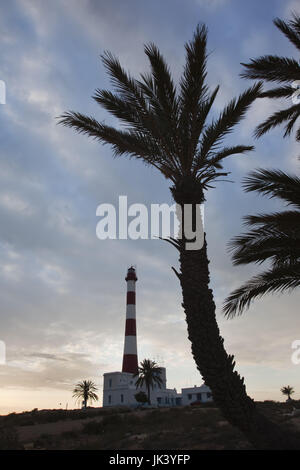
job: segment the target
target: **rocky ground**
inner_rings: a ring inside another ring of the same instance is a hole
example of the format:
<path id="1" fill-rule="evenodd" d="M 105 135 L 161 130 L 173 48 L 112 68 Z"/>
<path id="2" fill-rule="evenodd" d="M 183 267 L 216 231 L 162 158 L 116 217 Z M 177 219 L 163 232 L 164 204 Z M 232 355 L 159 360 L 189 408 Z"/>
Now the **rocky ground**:
<path id="1" fill-rule="evenodd" d="M 201 449 L 205 450 L 232 449 L 251 449 L 250 445 L 239 431 L 231 426 L 222 416 L 218 409 L 211 403 L 205 406 L 134 410 L 127 408 L 90 408 L 86 410 L 35 410 L 18 414 L 14 413 L 6 416 L 0 416 L 0 449 L 45 449 L 49 450 L 66 449 L 82 450 L 91 449 L 124 449 L 184 450 Z M 295 416 L 291 414 L 293 406 L 300 409 L 300 402 L 294 402 L 293 404 L 268 402 L 257 404 L 265 414 L 285 428 L 298 432 L 300 442 L 300 416 Z"/>

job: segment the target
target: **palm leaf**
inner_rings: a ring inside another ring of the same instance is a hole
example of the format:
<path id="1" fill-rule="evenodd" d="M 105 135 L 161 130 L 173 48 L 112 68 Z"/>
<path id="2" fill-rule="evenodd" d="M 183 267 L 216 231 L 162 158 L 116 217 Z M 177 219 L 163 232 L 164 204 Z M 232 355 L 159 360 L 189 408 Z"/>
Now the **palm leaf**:
<path id="1" fill-rule="evenodd" d="M 300 35 L 299 31 L 300 27 L 300 17 L 296 15 L 293 15 L 293 20 L 288 23 L 278 18 L 277 18 L 273 21 L 277 28 L 281 30 L 290 41 L 292 43 L 296 46 L 296 48 L 300 50 Z"/>
<path id="2" fill-rule="evenodd" d="M 213 121 L 204 131 L 200 144 L 199 159 L 204 161 L 209 151 L 216 148 L 220 143 L 224 136 L 230 133 L 235 125 L 245 116 L 247 110 L 251 104 L 257 97 L 261 90 L 261 83 L 257 83 L 252 87 L 248 89 L 237 98 L 232 100 L 225 108 L 217 120 Z"/>
<path id="3" fill-rule="evenodd" d="M 281 97 L 291 98 L 292 94 L 295 92 L 295 88 L 291 86 L 279 86 L 281 87 L 274 88 L 260 93 L 259 97 L 262 98 L 268 97 L 269 98 L 283 98 Z"/>
<path id="4" fill-rule="evenodd" d="M 232 316 L 242 313 L 244 309 L 249 307 L 250 303 L 256 298 L 270 292 L 282 292 L 288 289 L 293 289 L 300 286 L 300 179 L 278 170 L 264 170 L 260 169 L 253 172 L 245 179 L 244 184 L 246 191 L 255 191 L 273 197 L 278 197 L 287 203 L 296 206 L 296 210 L 246 216 L 245 221 L 246 226 L 255 227 L 245 234 L 234 238 L 230 243 L 230 247 L 233 253 L 233 264 L 261 263 L 268 260 L 272 263 L 270 269 L 254 277 L 230 294 L 225 301 L 224 310 L 226 316 Z"/>
<path id="5" fill-rule="evenodd" d="M 260 297 L 267 293 L 282 292 L 293 289 L 300 286 L 300 265 L 296 266 L 282 266 L 268 270 L 252 278 L 245 284 L 231 293 L 229 297 L 226 298 L 223 309 L 225 316 L 232 317 L 237 314 L 241 314 L 245 308 L 249 308 L 250 304 L 255 298 Z"/>
<path id="6" fill-rule="evenodd" d="M 286 57 L 281 57 L 270 55 L 266 55 L 255 59 L 251 59 L 250 64 L 242 63 L 246 70 L 240 74 L 242 78 L 246 78 L 263 80 L 271 82 L 285 82 L 289 83 L 294 80 L 298 80 L 300 75 L 300 65 L 295 59 L 291 59 Z"/>
<path id="7" fill-rule="evenodd" d="M 284 136 L 289 135 L 292 129 L 295 122 L 300 114 L 300 104 L 296 104 L 284 110 L 278 111 L 272 115 L 262 123 L 256 127 L 255 132 L 255 137 L 260 137 L 266 133 L 271 129 L 283 123 L 283 122 L 288 121 L 285 132 Z"/>
<path id="8" fill-rule="evenodd" d="M 278 197 L 283 200 L 300 208 L 300 177 L 289 175 L 280 170 L 276 170 L 258 169 L 258 170 L 251 172 L 249 176 L 245 178 L 243 184 L 245 191 L 249 192 L 252 191 L 256 191 L 262 194 L 267 195 L 271 198 Z"/>
<path id="9" fill-rule="evenodd" d="M 286 84 L 286 85 L 264 91 L 260 95 L 261 99 L 265 97 L 278 99 L 284 97 L 291 98 L 295 91 L 293 87 L 293 83 L 299 81 L 300 75 L 300 65 L 298 61 L 292 58 L 274 56 L 272 55 L 267 55 L 251 60 L 250 64 L 242 63 L 245 69 L 241 76 L 244 78 L 257 79 L 261 79 L 267 82 L 277 82 Z M 256 128 L 255 133 L 256 137 L 260 137 L 273 128 L 285 122 L 286 122 L 284 137 L 289 136 L 297 119 L 300 115 L 300 105 L 296 103 L 295 105 L 281 111 L 276 112 Z M 278 18 L 274 20 L 275 26 L 300 50 L 300 16 L 295 14 L 288 23 Z M 296 134 L 296 140 L 300 142 L 300 128 L 298 128 Z"/>
<path id="10" fill-rule="evenodd" d="M 183 148 L 182 150 L 184 155 L 188 155 L 189 165 L 196 149 L 198 141 L 203 125 L 217 93 L 218 87 L 209 98 L 208 93 L 208 88 L 205 84 L 206 75 L 207 47 L 207 29 L 205 25 L 198 25 L 192 41 L 185 44 L 186 54 L 186 62 L 180 84 L 180 94 L 179 98 L 180 106 L 180 119 L 179 124 L 182 137 L 181 138 Z"/>

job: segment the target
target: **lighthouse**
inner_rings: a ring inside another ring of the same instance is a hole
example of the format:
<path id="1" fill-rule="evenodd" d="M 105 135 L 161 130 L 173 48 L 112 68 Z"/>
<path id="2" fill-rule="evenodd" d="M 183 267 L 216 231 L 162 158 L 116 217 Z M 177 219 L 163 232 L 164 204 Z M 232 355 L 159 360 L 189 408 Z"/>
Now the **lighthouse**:
<path id="1" fill-rule="evenodd" d="M 122 367 L 122 372 L 134 374 L 138 372 L 137 340 L 136 335 L 136 289 L 135 287 L 137 279 L 136 272 L 135 268 L 131 266 L 127 271 L 127 275 L 125 279 L 127 284 L 126 309 L 125 337 L 124 342 L 123 362 Z"/>
<path id="2" fill-rule="evenodd" d="M 137 339 L 136 332 L 136 287 L 137 277 L 135 268 L 132 266 L 127 270 L 126 281 L 127 285 L 125 334 L 123 356 L 122 371 L 109 372 L 103 373 L 103 407 L 126 406 L 133 407 L 140 406 L 135 396 L 139 390 L 147 393 L 146 385 L 136 386 L 137 377 L 135 375 L 138 371 Z M 166 369 L 161 367 L 160 374 L 162 381 L 159 387 L 156 383 L 150 392 L 152 406 L 165 407 L 184 405 L 188 405 L 195 401 L 212 401 L 212 397 L 210 389 L 204 384 L 199 387 L 187 388 L 182 390 L 180 394 L 174 389 L 167 388 L 166 373 Z"/>

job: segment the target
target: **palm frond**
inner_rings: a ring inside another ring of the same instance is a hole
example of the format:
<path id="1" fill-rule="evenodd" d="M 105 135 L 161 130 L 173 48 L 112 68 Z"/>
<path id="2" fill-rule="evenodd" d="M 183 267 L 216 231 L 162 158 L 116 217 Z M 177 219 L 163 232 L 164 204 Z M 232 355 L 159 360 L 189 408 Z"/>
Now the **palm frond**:
<path id="1" fill-rule="evenodd" d="M 296 60 L 285 57 L 281 57 L 270 55 L 260 56 L 258 59 L 251 59 L 250 64 L 242 63 L 246 70 L 240 74 L 242 78 L 257 79 L 272 82 L 283 82 L 289 83 L 294 80 L 298 80 L 300 75 L 300 65 Z"/>
<path id="2" fill-rule="evenodd" d="M 256 191 L 270 197 L 278 197 L 287 203 L 296 206 L 296 210 L 292 210 L 267 214 L 250 215 L 244 218 L 244 223 L 253 229 L 233 239 L 230 244 L 234 264 L 262 263 L 267 260 L 271 262 L 271 268 L 251 279 L 230 294 L 225 301 L 224 308 L 225 315 L 229 317 L 242 313 L 256 297 L 260 297 L 269 292 L 282 292 L 288 289 L 293 289 L 300 286 L 300 181 L 298 177 L 289 175 L 279 170 L 270 170 L 260 169 L 251 173 L 244 181 L 245 191 Z"/>
<path id="3" fill-rule="evenodd" d="M 273 266 L 289 262 L 300 262 L 300 228 L 296 225 L 300 220 L 300 216 L 297 212 L 297 217 L 289 215 L 290 220 L 276 223 L 272 222 L 266 224 L 239 236 L 233 238 L 230 244 L 230 248 L 232 255 L 233 264 L 236 265 L 254 263 L 261 263 L 267 260 L 272 261 Z"/>
<path id="4" fill-rule="evenodd" d="M 219 152 L 212 153 L 210 157 L 205 159 L 204 163 L 199 157 L 199 160 L 195 159 L 194 167 L 196 168 L 198 173 L 202 174 L 208 168 L 213 168 L 222 169 L 221 161 L 229 156 L 233 155 L 246 153 L 246 152 L 254 150 L 254 146 L 248 146 L 238 145 L 231 147 L 225 147 Z"/>
<path id="5" fill-rule="evenodd" d="M 193 156 L 195 152 L 201 131 L 207 115 L 217 93 L 216 89 L 210 97 L 208 95 L 208 88 L 205 84 L 206 75 L 207 47 L 207 29 L 205 25 L 198 25 L 193 37 L 192 41 L 185 44 L 186 54 L 186 61 L 183 73 L 180 82 L 180 94 L 179 98 L 180 108 L 180 115 L 179 126 L 182 137 L 181 140 L 183 147 L 182 151 L 184 155 L 188 155 L 188 166 L 190 166 Z"/>
<path id="6" fill-rule="evenodd" d="M 142 75 L 144 83 L 131 77 L 122 67 L 119 61 L 114 55 L 107 51 L 101 56 L 105 67 L 110 75 L 112 84 L 123 100 L 136 109 L 140 122 L 144 123 L 145 129 L 149 130 L 148 134 L 155 138 L 168 157 L 173 162 L 173 166 L 178 168 L 174 154 L 174 148 L 170 149 L 170 143 L 174 137 L 173 133 L 174 129 L 174 119 L 177 111 L 176 92 L 173 82 L 166 64 L 155 45 L 144 46 L 146 52 L 152 65 L 153 74 L 147 77 Z"/>
<path id="7" fill-rule="evenodd" d="M 114 116 L 124 122 L 127 126 L 131 126 L 139 130 L 144 130 L 145 128 L 144 119 L 145 113 L 139 112 L 140 111 L 137 107 L 127 100 L 118 96 L 107 90 L 96 89 L 93 98 L 108 111 Z"/>
<path id="8" fill-rule="evenodd" d="M 156 382 L 159 386 L 162 384 L 162 380 L 160 376 L 161 368 L 157 366 L 156 362 L 149 359 L 144 359 L 140 364 L 138 368 L 138 372 L 133 377 L 138 377 L 136 381 L 136 387 L 143 386 L 144 384 L 148 387 L 153 387 Z"/>
<path id="9" fill-rule="evenodd" d="M 267 133 L 271 129 L 281 124 L 286 121 L 289 121 L 286 127 L 284 136 L 289 135 L 293 127 L 295 122 L 300 115 L 300 104 L 296 104 L 288 108 L 277 111 L 268 118 L 262 123 L 256 127 L 254 135 L 258 138 Z"/>
<path id="10" fill-rule="evenodd" d="M 165 113 L 172 121 L 176 122 L 177 117 L 178 105 L 176 95 L 176 89 L 174 84 L 168 67 L 163 57 L 155 44 L 151 43 L 145 46 L 144 50 L 150 62 L 152 74 L 152 81 L 156 96 L 161 107 Z"/>
<path id="11" fill-rule="evenodd" d="M 179 114 L 179 106 L 176 92 L 176 88 L 173 81 L 168 67 L 163 57 L 157 47 L 152 43 L 145 45 L 144 50 L 149 60 L 151 68 L 151 75 L 141 74 L 142 81 L 138 81 L 140 88 L 147 97 L 149 102 L 150 108 L 154 114 L 155 118 L 153 122 L 157 126 L 156 130 L 160 129 L 160 139 L 165 150 L 168 154 L 168 158 L 173 161 L 174 166 L 178 167 L 178 148 L 177 129 Z"/>
<path id="12" fill-rule="evenodd" d="M 204 161 L 209 151 L 215 149 L 220 143 L 224 136 L 230 133 L 235 125 L 239 123 L 245 115 L 247 110 L 251 104 L 257 97 L 261 90 L 261 83 L 258 83 L 249 88 L 236 99 L 234 99 L 228 104 L 220 115 L 218 119 L 213 121 L 204 131 L 200 144 L 199 156 L 200 160 Z"/>
<path id="13" fill-rule="evenodd" d="M 300 50 L 300 35 L 299 31 L 300 25 L 300 17 L 296 15 L 294 15 L 293 20 L 288 23 L 278 18 L 274 19 L 274 23 L 278 29 L 282 31 L 283 33 L 290 41 L 292 43 L 296 46 L 296 48 Z"/>
<path id="14" fill-rule="evenodd" d="M 167 178 L 177 183 L 189 176 L 202 185 L 202 190 L 211 187 L 210 182 L 228 174 L 222 171 L 221 161 L 228 156 L 253 149 L 248 146 L 225 147 L 222 151 L 220 145 L 222 140 L 244 116 L 250 105 L 260 93 L 261 87 L 259 83 L 247 90 L 236 99 L 232 100 L 216 120 L 206 127 L 206 120 L 218 92 L 219 87 L 210 93 L 206 84 L 207 40 L 207 28 L 203 25 L 198 25 L 192 40 L 186 43 L 186 60 L 178 94 L 168 66 L 158 47 L 151 43 L 145 46 L 145 51 L 150 63 L 150 72 L 141 74 L 139 80 L 131 76 L 121 65 L 119 60 L 109 51 L 105 51 L 101 57 L 105 68 L 110 78 L 114 92 L 97 88 L 93 97 L 105 110 L 120 120 L 125 129 L 117 129 L 100 122 L 94 118 L 77 112 L 67 112 L 60 117 L 59 123 L 68 126 L 105 144 L 110 144 L 115 156 L 125 155 L 143 160 L 146 164 L 154 166 Z"/>
<path id="15" fill-rule="evenodd" d="M 289 175 L 280 170 L 275 170 L 259 169 L 250 173 L 250 175 L 244 179 L 243 186 L 246 192 L 255 191 L 265 195 L 269 195 L 270 198 L 277 197 L 284 200 L 289 204 L 293 204 L 300 208 L 300 177 Z"/>
<path id="16" fill-rule="evenodd" d="M 295 91 L 295 88 L 291 87 L 293 86 L 281 86 L 276 88 L 270 89 L 260 93 L 259 97 L 262 98 L 267 98 L 265 97 L 272 98 L 281 98 L 285 97 L 287 98 L 291 98 L 291 97 Z"/>
<path id="17" fill-rule="evenodd" d="M 265 91 L 259 94 L 261 98 L 267 97 L 273 99 L 284 98 L 291 98 L 295 92 L 293 85 L 299 81 L 300 75 L 300 62 L 292 58 L 282 57 L 274 55 L 266 55 L 255 59 L 251 59 L 250 64 L 242 63 L 245 69 L 241 74 L 242 78 L 259 79 L 268 82 L 278 82 L 285 85 Z M 255 136 L 260 137 L 273 128 L 286 122 L 284 134 L 284 137 L 288 136 L 292 131 L 297 119 L 300 115 L 300 103 L 297 104 L 281 111 L 276 112 L 257 127 L 255 131 Z M 295 13 L 289 23 L 277 18 L 274 21 L 275 26 L 300 50 L 300 16 Z M 296 140 L 300 142 L 300 128 L 298 128 L 296 134 Z"/>
<path id="18" fill-rule="evenodd" d="M 300 37 L 300 15 L 294 12 L 292 14 L 292 18 L 289 22 L 290 26 L 292 27 L 296 34 L 297 33 Z"/>
<path id="19" fill-rule="evenodd" d="M 256 215 L 249 215 L 244 217 L 244 225 L 249 226 L 257 226 L 268 227 L 269 230 L 275 230 L 284 231 L 288 229 L 297 227 L 300 231 L 300 213 L 297 211 L 285 211 L 283 212 L 276 212 L 267 214 L 263 213 Z"/>
<path id="20" fill-rule="evenodd" d="M 61 116 L 59 123 L 69 127 L 73 127 L 80 133 L 86 134 L 98 140 L 104 144 L 111 144 L 115 156 L 128 155 L 142 160 L 146 163 L 155 167 L 165 174 L 172 180 L 174 179 L 173 175 L 176 170 L 167 161 L 161 154 L 161 150 L 158 146 L 155 141 L 148 138 L 141 132 L 135 131 L 124 131 L 118 130 L 113 127 L 100 123 L 93 118 L 76 112 L 67 112 Z"/>
<path id="21" fill-rule="evenodd" d="M 101 56 L 103 64 L 107 71 L 113 86 L 123 99 L 127 101 L 134 106 L 143 111 L 146 112 L 149 110 L 149 106 L 142 93 L 138 85 L 138 82 L 127 73 L 122 67 L 118 59 L 109 51 L 105 51 Z"/>

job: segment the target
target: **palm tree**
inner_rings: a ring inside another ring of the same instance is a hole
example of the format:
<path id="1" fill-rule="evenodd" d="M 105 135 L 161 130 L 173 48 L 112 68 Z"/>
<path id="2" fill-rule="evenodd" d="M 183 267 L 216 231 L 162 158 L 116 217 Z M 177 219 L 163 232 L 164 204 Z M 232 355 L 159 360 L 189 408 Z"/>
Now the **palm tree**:
<path id="1" fill-rule="evenodd" d="M 294 391 L 293 387 L 287 386 L 285 386 L 281 388 L 281 390 L 282 394 L 287 396 L 288 397 L 287 400 L 289 401 L 291 400 L 291 396 L 294 392 Z"/>
<path id="2" fill-rule="evenodd" d="M 211 92 L 206 84 L 207 40 L 207 28 L 203 25 L 197 27 L 193 39 L 186 44 L 186 62 L 178 90 L 174 84 L 168 66 L 155 44 L 146 45 L 144 50 L 149 60 L 151 72 L 143 74 L 137 80 L 122 68 L 118 59 L 109 52 L 103 54 L 102 59 L 116 92 L 98 89 L 93 97 L 97 102 L 125 125 L 125 129 L 117 129 L 78 112 L 67 112 L 60 117 L 61 123 L 106 144 L 110 144 L 116 157 L 122 155 L 134 157 L 159 170 L 171 183 L 170 191 L 179 208 L 190 203 L 194 213 L 205 200 L 205 191 L 212 186 L 213 182 L 227 175 L 223 170 L 223 160 L 230 155 L 242 154 L 253 149 L 252 146 L 238 145 L 230 147 L 223 147 L 223 140 L 241 120 L 261 90 L 260 82 L 248 89 L 237 98 L 230 101 L 217 118 L 206 124 L 207 118 L 218 92 L 219 86 Z M 174 270 L 181 284 L 189 338 L 192 346 L 192 353 L 198 369 L 212 392 L 215 401 L 231 424 L 238 426 L 255 446 L 262 448 L 286 446 L 285 436 L 257 410 L 253 400 L 247 395 L 244 380 L 235 370 L 234 356 L 226 353 L 216 319 L 213 295 L 210 286 L 206 238 L 201 249 L 187 250 L 185 234 L 180 238 L 167 240 L 179 250 L 180 273 Z"/>
<path id="3" fill-rule="evenodd" d="M 85 409 L 89 400 L 92 401 L 97 401 L 98 397 L 96 393 L 97 389 L 96 385 L 90 380 L 83 380 L 85 381 L 78 382 L 75 387 L 73 391 L 73 397 L 74 397 L 78 400 L 83 399 L 83 405 Z"/>
<path id="4" fill-rule="evenodd" d="M 261 79 L 267 82 L 277 82 L 279 86 L 260 93 L 260 97 L 265 97 L 278 99 L 285 98 L 292 101 L 293 105 L 289 106 L 285 109 L 278 111 L 273 114 L 256 128 L 255 135 L 259 137 L 266 133 L 272 128 L 286 122 L 284 137 L 290 134 L 298 117 L 300 116 L 300 96 L 299 92 L 300 82 L 300 65 L 298 60 L 290 58 L 271 55 L 266 55 L 255 59 L 251 59 L 251 62 L 247 64 L 241 64 L 247 69 L 240 75 L 244 78 L 257 79 Z M 275 25 L 289 40 L 297 49 L 298 55 L 300 51 L 300 16 L 294 13 L 291 20 L 288 23 L 278 18 L 273 21 Z M 300 126 L 296 133 L 296 140 L 300 142 Z M 291 100 L 294 94 L 295 99 Z"/>
<path id="5" fill-rule="evenodd" d="M 162 380 L 160 376 L 161 368 L 157 366 L 156 362 L 149 359 L 145 359 L 139 364 L 138 371 L 133 377 L 138 377 L 136 384 L 136 388 L 141 387 L 145 384 L 147 390 L 147 394 L 148 404 L 151 405 L 150 394 L 150 386 L 153 390 L 155 384 L 159 384 L 157 385 L 161 388 Z"/>
<path id="6" fill-rule="evenodd" d="M 300 286 L 300 178 L 290 175 L 278 170 L 267 170 L 261 169 L 253 172 L 245 179 L 244 184 L 246 191 L 256 191 L 260 193 L 279 198 L 292 207 L 288 210 L 266 214 L 250 215 L 245 217 L 245 223 L 252 228 L 248 233 L 235 237 L 230 244 L 233 251 L 233 261 L 235 265 L 254 263 L 262 263 L 268 260 L 272 263 L 270 268 L 252 278 L 239 288 L 232 292 L 229 297 L 225 300 L 224 311 L 227 316 L 233 316 L 237 313 L 241 314 L 255 298 L 260 297 L 267 293 L 278 292 L 294 289 Z"/>

